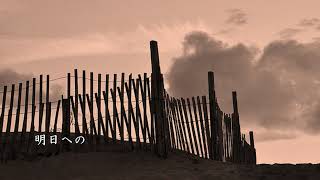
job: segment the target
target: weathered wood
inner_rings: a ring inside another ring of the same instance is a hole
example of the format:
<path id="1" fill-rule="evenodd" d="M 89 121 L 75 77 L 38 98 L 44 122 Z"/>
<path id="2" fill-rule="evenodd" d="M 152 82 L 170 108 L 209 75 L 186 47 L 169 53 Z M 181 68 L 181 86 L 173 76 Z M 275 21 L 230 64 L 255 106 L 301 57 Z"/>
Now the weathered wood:
<path id="1" fill-rule="evenodd" d="M 98 111 L 98 137 L 100 138 L 101 132 L 101 124 L 102 124 L 104 123 L 100 123 L 100 117 L 99 117 L 101 113 L 101 74 L 98 74 L 98 84 L 97 95 L 98 99 L 96 98 L 97 107 L 99 106 Z M 98 142 L 100 143 L 100 139 L 99 140 Z M 100 99 L 99 101 L 97 100 Z M 102 114 L 101 117 L 102 119 Z"/>
<path id="2" fill-rule="evenodd" d="M 170 107 L 172 112 L 174 125 L 175 126 L 176 134 L 177 139 L 179 144 L 179 147 L 177 147 L 178 149 L 183 150 L 185 151 L 185 147 L 184 147 L 185 145 L 183 139 L 182 133 L 178 123 L 177 112 L 174 100 L 174 98 L 171 98 L 170 103 Z"/>
<path id="3" fill-rule="evenodd" d="M 61 100 L 58 100 L 57 105 L 55 116 L 54 126 L 53 130 L 53 134 L 56 134 L 57 130 L 57 123 L 59 115 L 60 106 L 61 102 Z"/>
<path id="4" fill-rule="evenodd" d="M 108 138 L 107 139 L 107 143 L 109 140 L 108 126 L 110 129 L 110 131 L 113 138 L 113 133 L 114 135 L 113 130 L 114 132 L 111 121 L 110 112 L 108 108 L 108 92 L 104 91 L 102 93 L 104 97 L 105 107 L 106 107 L 105 112 L 105 117 L 106 129 L 106 133 Z M 107 87 L 108 89 L 108 84 Z"/>
<path id="5" fill-rule="evenodd" d="M 142 85 L 142 80 L 140 74 L 139 77 L 140 86 L 142 97 L 143 112 L 144 122 L 144 133 L 146 137 L 148 134 L 149 143 L 151 143 L 151 138 L 150 140 L 151 136 L 148 120 L 147 113 L 147 82 L 148 84 L 147 79 L 147 73 L 144 73 L 144 78 L 143 83 Z"/>
<path id="6" fill-rule="evenodd" d="M 129 130 L 131 135 L 132 131 L 132 120 L 131 115 L 132 117 L 132 110 L 131 112 L 132 106 L 132 102 L 131 104 L 132 98 L 132 74 L 130 74 L 129 77 L 128 84 L 126 81 L 125 86 L 127 94 L 128 104 L 127 103 L 128 107 L 128 111 L 127 109 L 128 113 L 128 132 Z M 133 145 L 132 148 L 133 150 Z M 135 125 L 134 126 L 135 128 Z"/>
<path id="7" fill-rule="evenodd" d="M 87 98 L 88 104 L 90 115 L 90 137 L 92 143 L 93 141 L 93 133 L 97 134 L 94 131 L 95 127 L 93 111 L 93 90 L 94 92 L 93 87 L 93 72 L 90 72 L 90 82 L 89 93 L 91 94 L 87 95 Z"/>
<path id="8" fill-rule="evenodd" d="M 211 144 L 209 145 L 213 146 L 211 148 L 213 156 L 212 158 L 215 160 L 219 160 L 217 142 L 217 128 L 216 109 L 215 95 L 214 78 L 214 74 L 211 70 L 209 73 L 208 71 L 208 78 L 209 96 L 209 106 L 210 120 L 211 138 Z"/>
<path id="9" fill-rule="evenodd" d="M 69 98 L 67 99 L 62 99 L 62 112 L 63 116 L 62 121 L 62 141 L 63 139 L 64 138 L 68 138 L 70 141 L 70 100 Z M 71 150 L 70 146 L 70 142 L 69 144 L 68 140 L 64 140 L 62 143 L 62 150 L 65 151 L 69 151 Z"/>
<path id="10" fill-rule="evenodd" d="M 94 135 L 97 135 L 97 129 L 95 125 L 94 115 L 93 113 L 93 109 L 92 105 L 93 99 L 90 98 L 89 95 L 88 93 L 87 96 L 86 94 L 88 106 L 92 106 L 89 108 L 90 118 L 90 135 L 92 139 Z"/>
<path id="11" fill-rule="evenodd" d="M 155 149 L 155 147 L 154 149 L 155 141 L 155 122 L 153 114 L 153 107 L 154 107 L 152 103 L 153 103 L 152 100 L 151 94 L 150 83 L 149 78 L 145 79 L 147 80 L 147 90 L 146 90 L 148 94 L 148 96 L 147 94 L 149 102 L 150 118 L 151 119 L 150 126 L 151 136 L 150 138 L 152 146 L 151 146 L 153 153 Z"/>
<path id="12" fill-rule="evenodd" d="M 212 145 L 211 144 L 212 142 L 210 136 L 209 122 L 208 117 L 207 107 L 206 96 L 202 96 L 202 101 L 203 109 L 204 117 L 205 125 L 206 135 L 208 150 L 210 160 L 211 159 L 213 159 Z"/>
<path id="13" fill-rule="evenodd" d="M 103 93 L 105 105 L 105 121 L 106 131 L 107 137 L 108 137 L 109 137 L 109 130 L 108 126 L 109 128 L 109 125 L 111 130 L 110 131 L 112 135 L 112 124 L 110 123 L 111 119 L 110 120 L 109 104 L 109 74 L 106 74 L 105 81 L 106 81 L 105 86 L 105 91 Z M 106 140 L 107 143 L 109 140 L 109 138 L 106 139 Z"/>
<path id="14" fill-rule="evenodd" d="M 199 115 L 199 119 L 200 123 L 202 139 L 203 143 L 204 155 L 205 158 L 209 158 L 209 154 L 207 152 L 208 149 L 206 136 L 206 132 L 204 124 L 203 115 L 201 107 L 202 104 L 199 96 L 197 96 L 197 102 Z"/>
<path id="15" fill-rule="evenodd" d="M 189 98 L 187 98 L 187 104 L 189 112 L 190 122 L 191 129 L 193 140 L 195 147 L 197 155 L 200 156 L 200 152 L 199 147 L 197 141 L 195 130 L 194 126 L 194 122 L 193 120 L 191 106 Z"/>
<path id="16" fill-rule="evenodd" d="M 234 111 L 232 115 L 232 123 L 233 141 L 233 162 L 238 163 L 240 163 L 241 159 L 241 136 L 239 120 L 238 108 L 237 101 L 237 95 L 235 91 L 232 92 L 233 104 L 233 109 Z"/>
<path id="17" fill-rule="evenodd" d="M 124 143 L 124 117 L 122 115 L 124 112 L 124 106 L 120 106 L 120 111 L 121 115 L 120 120 L 120 132 L 121 142 Z M 117 93 L 120 95 L 118 96 L 123 98 L 124 96 L 124 79 L 125 75 L 123 72 L 121 75 L 121 81 L 120 88 L 121 86 L 121 90 L 120 92 L 122 93 Z M 115 89 L 114 89 L 115 91 L 117 90 Z"/>
<path id="18" fill-rule="evenodd" d="M 26 86 L 25 84 L 26 88 L 25 93 L 24 110 L 24 117 L 22 126 L 22 130 L 20 138 L 20 144 L 19 142 L 20 149 L 22 145 L 24 145 L 25 140 L 25 136 L 27 127 L 28 119 L 28 113 L 29 97 L 29 81 L 26 81 Z"/>
<path id="19" fill-rule="evenodd" d="M 195 120 L 194 123 L 195 121 L 197 131 L 197 135 L 199 144 L 200 152 L 201 152 L 201 156 L 204 157 L 203 149 L 202 144 L 201 138 L 201 134 L 199 126 L 199 123 L 200 119 L 198 119 L 197 111 L 197 107 L 196 102 L 194 97 L 192 97 L 192 103 Z M 191 112 L 190 113 L 191 115 Z M 200 154 L 199 155 L 200 157 Z"/>
<path id="20" fill-rule="evenodd" d="M 138 125 L 136 121 L 137 121 L 133 110 L 131 98 L 131 91 L 127 83 L 125 83 L 126 91 L 127 89 L 128 103 L 128 108 L 129 106 L 128 113 L 128 120 L 132 119 L 134 126 L 136 138 L 136 144 L 137 148 L 140 148 L 141 146 L 140 138 L 139 133 L 137 125 L 138 127 Z M 130 119 L 129 118 L 130 116 Z"/>
<path id="21" fill-rule="evenodd" d="M 42 123 L 43 115 L 44 114 L 40 113 L 41 112 L 43 111 L 42 104 L 42 99 L 43 87 L 42 89 L 43 83 L 43 76 L 41 73 L 40 77 L 39 88 L 39 120 L 38 128 L 38 132 L 41 133 L 42 129 Z"/>
<path id="22" fill-rule="evenodd" d="M 136 108 L 135 106 L 136 114 L 135 112 L 136 118 L 135 116 L 136 126 L 136 133 L 138 133 L 139 138 L 140 136 L 140 125 L 141 127 L 142 132 L 144 128 L 143 128 L 141 115 L 140 108 L 139 91 L 139 84 L 138 79 L 135 83 L 134 81 L 134 79 L 132 83 L 134 92 L 135 100 Z M 146 140 L 144 135 L 143 138 L 143 146 L 145 146 Z M 141 143 L 139 143 L 139 148 L 141 148 Z"/>
<path id="23" fill-rule="evenodd" d="M 45 124 L 45 133 L 47 137 L 49 134 L 50 126 L 51 110 L 51 103 L 49 106 L 50 92 L 50 77 L 48 74 L 46 77 L 46 99 L 45 103 L 46 107 Z M 50 105 L 50 109 L 49 111 L 49 107 Z"/>
<path id="24" fill-rule="evenodd" d="M 170 106 L 170 98 L 168 94 L 166 94 L 166 98 L 165 103 L 166 101 L 166 107 L 165 107 L 167 111 L 166 113 L 168 118 L 169 118 L 168 120 L 170 133 L 171 145 L 170 149 L 178 149 L 178 144 L 177 140 L 178 136 L 177 138 L 174 128 L 173 121 L 173 116 Z"/>
<path id="25" fill-rule="evenodd" d="M 118 112 L 116 103 L 115 103 L 113 107 L 113 115 L 115 118 L 114 120 L 116 121 L 114 125 L 114 132 L 116 131 L 116 127 L 118 124 L 118 129 L 120 129 L 120 125 L 121 126 Z M 116 90 L 112 89 L 110 89 L 110 91 L 112 98 L 113 102 L 116 102 L 116 94 Z M 115 143 L 116 139 L 116 134 L 114 134 L 113 140 Z"/>
<path id="26" fill-rule="evenodd" d="M 83 118 L 83 125 L 82 123 L 83 130 L 83 134 L 87 137 L 89 136 L 89 132 L 86 119 L 85 112 L 86 107 L 84 103 L 86 102 L 85 99 L 87 99 L 80 96 L 82 95 L 79 95 L 79 101 L 81 109 L 83 116 L 82 114 Z"/>
<path id="27" fill-rule="evenodd" d="M 187 132 L 188 136 L 191 149 L 191 153 L 194 154 L 195 154 L 194 142 L 193 142 L 190 125 L 187 112 L 186 104 L 184 99 L 182 98 L 181 98 L 183 113 L 184 111 L 185 123 L 187 128 Z"/>
<path id="28" fill-rule="evenodd" d="M 95 92 L 96 103 L 98 111 L 98 126 L 100 123 L 100 128 L 102 128 L 102 131 L 105 139 L 109 138 L 108 137 L 106 133 L 106 129 L 104 125 L 101 111 L 101 97 L 96 93 Z"/>
<path id="29" fill-rule="evenodd" d="M 82 92 L 83 90 L 82 95 L 83 103 L 80 103 L 83 105 L 81 106 L 82 112 L 82 131 L 84 134 L 88 134 L 87 130 L 89 130 L 85 128 L 86 126 L 86 105 L 85 107 L 86 103 L 86 73 L 87 72 L 83 71 L 82 80 Z M 79 101 L 80 99 L 82 97 L 79 97 Z"/>
<path id="30" fill-rule="evenodd" d="M 10 136 L 11 126 L 12 116 L 14 100 L 15 84 L 12 84 L 11 93 L 10 103 L 8 115 L 7 120 L 6 132 L 4 137 L 3 150 L 5 150 L 6 146 L 7 145 L 11 145 L 10 143 L 10 139 L 9 134 Z"/>
<path id="31" fill-rule="evenodd" d="M 159 62 L 158 46 L 156 41 L 151 41 L 150 43 L 151 57 L 152 71 L 151 78 L 151 88 L 153 104 L 155 111 L 153 111 L 153 115 L 155 119 L 155 123 L 156 127 L 155 129 L 156 133 L 156 153 L 157 153 L 159 157 L 166 158 L 168 154 L 167 144 L 168 142 L 168 138 L 166 133 L 165 133 L 168 127 L 167 126 L 166 117 L 164 109 L 164 91 L 163 76 L 161 73 Z"/>
<path id="32" fill-rule="evenodd" d="M 74 120 L 76 117 L 76 112 L 75 114 L 76 109 L 74 101 L 74 98 L 73 96 L 70 96 L 71 110 L 72 108 Z M 78 121 L 75 120 L 74 124 L 75 128 L 75 135 L 78 136 L 80 135 L 80 130 L 79 126 Z M 76 97 L 75 97 L 76 100 L 78 98 Z"/>
<path id="33" fill-rule="evenodd" d="M 7 86 L 4 86 L 3 90 L 2 105 L 1 115 L 0 120 L 0 143 L 2 142 L 3 126 L 4 119 L 5 115 L 6 103 L 7 90 Z"/>
<path id="34" fill-rule="evenodd" d="M 18 134 L 19 127 L 20 121 L 20 110 L 21 104 L 22 88 L 22 83 L 19 83 L 18 98 L 17 106 L 16 111 L 16 117 L 15 121 L 14 134 L 12 140 L 11 144 L 12 142 L 12 144 L 16 144 L 16 138 Z"/>
<path id="35" fill-rule="evenodd" d="M 74 115 L 75 127 L 76 125 L 75 132 L 76 136 L 80 135 L 79 120 L 79 101 L 78 97 L 79 93 L 78 80 L 78 73 L 77 69 L 74 69 L 74 90 L 75 88 L 74 97 L 75 101 L 73 113 Z M 84 133 L 83 131 L 82 133 Z"/>
<path id="36" fill-rule="evenodd" d="M 124 110 L 121 114 L 122 118 L 123 117 L 126 124 L 128 137 L 129 142 L 130 146 L 130 148 L 132 151 L 134 147 L 132 139 L 131 129 L 129 129 L 129 124 L 128 119 Z M 124 97 L 122 96 L 120 96 L 120 103 L 122 108 L 124 109 Z M 117 87 L 118 93 L 120 94 L 122 93 L 119 87 Z"/>
<path id="37" fill-rule="evenodd" d="M 177 107 L 179 110 L 180 116 L 179 116 L 180 121 L 179 123 L 181 124 L 185 140 L 184 138 L 185 145 L 186 143 L 187 152 L 190 153 L 191 153 L 191 149 L 189 147 L 188 139 L 187 135 L 188 137 L 186 130 L 186 126 L 184 120 L 182 107 L 181 102 L 178 98 L 177 101 Z"/>
<path id="38" fill-rule="evenodd" d="M 113 133 L 115 134 L 112 135 L 114 143 L 116 140 L 117 130 L 116 126 L 117 127 L 116 123 L 117 121 L 116 113 L 115 112 L 117 108 L 116 105 L 116 90 L 115 92 L 114 90 L 115 96 L 114 94 L 115 98 L 114 99 L 112 93 L 111 95 L 113 102 L 113 125 L 114 129 Z M 117 87 L 117 74 L 114 74 L 113 85 L 113 89 L 115 90 Z"/>
<path id="39" fill-rule="evenodd" d="M 32 153 L 32 149 L 30 149 L 30 147 L 33 143 L 32 139 L 34 139 L 34 132 L 35 128 L 34 124 L 35 120 L 35 114 L 36 108 L 35 104 L 36 88 L 36 80 L 37 79 L 33 78 L 32 89 L 32 103 L 31 101 L 32 106 L 31 117 L 31 122 L 30 131 L 28 139 L 27 151 L 29 152 L 31 151 Z"/>

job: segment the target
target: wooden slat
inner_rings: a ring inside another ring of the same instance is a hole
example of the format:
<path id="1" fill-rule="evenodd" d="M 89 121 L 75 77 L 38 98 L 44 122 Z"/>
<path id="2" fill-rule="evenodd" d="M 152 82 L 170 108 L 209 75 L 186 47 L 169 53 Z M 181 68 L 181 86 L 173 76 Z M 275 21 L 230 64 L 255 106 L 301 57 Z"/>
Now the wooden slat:
<path id="1" fill-rule="evenodd" d="M 93 140 L 93 133 L 97 134 L 95 133 L 97 132 L 94 132 L 95 127 L 93 111 L 93 90 L 94 92 L 93 87 L 94 89 L 93 84 L 93 72 L 90 72 L 90 86 L 89 88 L 90 94 L 85 96 L 87 96 L 88 105 L 90 114 L 90 137 L 92 142 Z"/>
<path id="2" fill-rule="evenodd" d="M 56 134 L 57 130 L 57 123 L 59 115 L 60 106 L 61 102 L 61 100 L 58 100 L 57 105 L 55 117 L 54 126 L 53 130 L 53 134 Z"/>
<path id="3" fill-rule="evenodd" d="M 129 82 L 129 87 L 127 83 L 125 83 L 125 87 L 127 92 L 128 100 L 128 122 L 132 119 L 134 126 L 136 138 L 136 144 L 137 148 L 140 148 L 141 146 L 140 137 L 138 132 L 137 134 L 137 125 L 134 112 L 133 110 L 131 98 L 131 93 L 130 84 Z"/>
<path id="4" fill-rule="evenodd" d="M 105 108 L 105 116 L 106 130 L 107 138 L 108 136 L 107 143 L 109 140 L 108 128 L 110 128 L 111 135 L 115 134 L 113 133 L 113 129 L 111 121 L 110 112 L 108 106 L 108 95 L 109 93 L 105 91 L 101 92 L 103 93 L 106 110 Z M 108 85 L 107 86 L 108 88 Z"/>
<path id="5" fill-rule="evenodd" d="M 124 112 L 124 106 L 121 105 L 120 108 L 121 117 L 120 118 L 120 126 L 121 124 L 120 133 L 121 141 L 123 144 L 124 140 L 124 117 L 122 115 Z M 123 72 L 121 75 L 121 81 L 120 88 L 121 86 L 121 90 L 120 92 L 122 93 L 117 93 L 120 95 L 118 96 L 123 98 L 124 96 L 124 79 L 125 75 Z M 117 90 L 115 89 L 114 89 L 115 91 Z"/>
<path id="6" fill-rule="evenodd" d="M 96 104 L 98 111 L 98 124 L 100 124 L 100 128 L 102 128 L 103 136 L 104 134 L 104 139 L 107 139 L 108 137 L 106 133 L 106 129 L 104 125 L 101 111 L 101 97 L 96 93 L 95 92 Z"/>
<path id="7" fill-rule="evenodd" d="M 192 132 L 191 130 L 189 121 L 188 116 L 186 104 L 185 99 L 181 98 L 182 106 L 184 114 L 186 126 L 187 126 L 187 133 L 188 135 L 191 148 L 191 149 L 192 154 L 196 154 L 195 153 L 194 143 L 192 137 Z"/>
<path id="8" fill-rule="evenodd" d="M 204 119 L 205 125 L 206 135 L 208 150 L 210 160 L 211 159 L 213 159 L 212 147 L 210 137 L 209 123 L 208 114 L 207 107 L 206 96 L 202 96 L 202 103 L 203 107 Z"/>
<path id="9" fill-rule="evenodd" d="M 125 111 L 122 111 L 121 115 L 123 118 L 126 124 L 128 137 L 129 142 L 130 146 L 131 151 L 134 147 L 132 139 L 131 129 L 128 128 L 129 126 L 128 118 L 127 117 Z M 124 96 L 120 96 L 120 103 L 122 108 L 125 109 L 124 106 Z M 118 87 L 117 86 L 118 93 L 121 94 L 123 93 L 121 92 L 122 90 Z"/>
<path id="10" fill-rule="evenodd" d="M 75 129 L 76 136 L 78 136 L 80 134 L 79 121 L 79 101 L 78 97 L 79 93 L 78 80 L 78 73 L 77 69 L 74 69 L 74 87 L 75 91 L 74 93 L 75 103 L 73 112 L 74 116 L 75 123 L 76 127 L 79 127 Z M 84 133 L 83 131 L 82 133 Z"/>
<path id="11" fill-rule="evenodd" d="M 49 119 L 51 116 L 51 110 L 50 111 L 49 113 L 49 106 L 50 90 L 50 77 L 48 74 L 46 77 L 46 99 L 45 103 L 46 107 L 45 124 L 45 132 L 47 136 L 49 135 L 50 125 L 50 119 Z M 50 106 L 50 110 L 51 108 Z"/>
<path id="12" fill-rule="evenodd" d="M 198 119 L 197 111 L 197 107 L 196 102 L 194 97 L 192 97 L 192 103 L 195 120 L 194 121 L 196 125 L 197 133 L 198 140 L 199 144 L 200 151 L 201 153 L 201 157 L 204 157 L 203 148 L 201 138 L 201 134 L 199 126 L 200 119 Z M 191 115 L 191 112 L 190 113 Z"/>
<path id="13" fill-rule="evenodd" d="M 174 129 L 173 116 L 170 106 L 170 98 L 168 94 L 166 96 L 166 104 L 167 114 L 169 118 L 169 127 L 171 134 L 170 132 L 171 144 L 172 144 L 171 148 L 176 149 L 178 149 L 178 143 L 177 141 L 178 137 L 177 137 Z"/>
<path id="14" fill-rule="evenodd" d="M 62 117 L 62 138 L 66 138 L 70 139 L 70 97 L 67 99 L 62 99 L 62 112 L 63 116 Z M 65 141 L 63 141 L 62 144 L 62 150 L 65 151 L 69 151 L 71 150 L 69 142 Z"/>
<path id="15" fill-rule="evenodd" d="M 10 139 L 9 134 L 10 136 L 11 126 L 12 116 L 14 100 L 15 84 L 12 84 L 11 92 L 10 105 L 7 119 L 7 123 L 6 132 L 4 138 L 3 150 L 5 150 L 6 146 L 6 145 L 10 145 Z"/>
<path id="16" fill-rule="evenodd" d="M 88 106 L 92 106 L 89 108 L 90 118 L 90 135 L 92 139 L 94 135 L 97 135 L 97 129 L 95 125 L 95 122 L 93 112 L 93 105 L 92 107 L 93 98 L 92 100 L 89 96 L 89 94 L 86 95 L 87 98 Z"/>
<path id="17" fill-rule="evenodd" d="M 208 146 L 207 145 L 206 135 L 205 131 L 206 132 L 203 120 L 203 116 L 202 112 L 201 105 L 202 104 L 199 96 L 197 96 L 197 102 L 198 106 L 199 118 L 201 130 L 202 134 L 201 132 L 203 144 L 204 153 L 204 157 L 209 158 L 209 154 L 208 156 L 207 150 Z"/>
<path id="18" fill-rule="evenodd" d="M 83 130 L 83 134 L 87 137 L 89 136 L 89 132 L 87 124 L 86 116 L 85 115 L 84 116 L 85 112 L 86 107 L 84 103 L 86 102 L 85 99 L 87 98 L 82 99 L 84 98 L 80 96 L 82 95 L 79 95 L 79 101 L 82 113 L 83 120 L 82 124 Z"/>
<path id="19" fill-rule="evenodd" d="M 190 100 L 191 99 L 187 98 L 187 104 L 189 112 L 190 122 L 191 129 L 192 133 L 193 140 L 198 157 L 199 155 L 200 157 L 200 152 L 197 140 L 195 131 L 193 118 L 192 113 L 191 107 Z"/>
<path id="20" fill-rule="evenodd" d="M 132 83 L 135 97 L 136 106 L 135 108 L 136 112 L 135 116 L 136 114 L 135 122 L 136 120 L 136 134 L 137 132 L 140 138 L 140 128 L 141 126 L 141 130 L 144 131 L 144 128 L 142 124 L 142 120 L 140 108 L 139 92 L 139 88 L 140 88 L 138 80 L 135 82 L 134 83 L 134 79 Z M 143 145 L 145 148 L 146 139 L 145 135 L 144 137 L 143 135 Z M 140 147 L 141 143 L 140 145 L 139 143 L 139 149 Z"/>
<path id="21" fill-rule="evenodd" d="M 70 97 L 71 108 L 73 113 L 74 119 L 75 119 L 77 115 L 76 114 L 76 109 L 74 101 L 74 98 L 75 97 L 71 96 Z M 78 121 L 75 120 L 74 124 L 75 128 L 75 135 L 78 136 L 79 136 L 80 132 L 80 130 L 79 126 Z M 75 98 L 76 100 L 77 98 L 77 97 Z"/>
<path id="22" fill-rule="evenodd" d="M 82 133 L 84 134 L 88 134 L 88 129 L 86 127 L 86 105 L 85 107 L 86 103 L 86 73 L 87 72 L 83 71 L 82 80 L 82 92 L 83 90 L 82 95 L 83 103 L 80 103 L 83 105 L 81 106 L 82 112 Z M 82 97 L 79 97 L 79 101 L 80 99 Z"/>
<path id="23" fill-rule="evenodd" d="M 24 111 L 24 117 L 22 126 L 22 130 L 20 138 L 20 148 L 22 144 L 23 145 L 24 145 L 25 139 L 25 135 L 27 127 L 28 119 L 28 113 L 29 97 L 29 81 L 26 81 L 26 86 L 25 84 L 26 88 L 25 95 L 24 108 L 25 106 Z"/>
<path id="24" fill-rule="evenodd" d="M 16 116 L 15 123 L 14 134 L 12 139 L 12 143 L 16 143 L 16 138 L 18 133 L 20 121 L 20 111 L 21 105 L 22 89 L 22 83 L 19 83 L 18 98 L 17 106 L 16 111 Z"/>
<path id="25" fill-rule="evenodd" d="M 117 130 L 116 126 L 117 127 L 116 123 L 117 121 L 116 114 L 115 112 L 117 107 L 116 106 L 116 91 L 113 92 L 115 92 L 115 97 L 114 99 L 112 93 L 111 95 L 113 102 L 113 125 L 114 129 L 113 133 L 114 133 L 112 136 L 113 138 L 114 143 L 116 139 Z M 114 91 L 117 88 L 117 74 L 114 74 L 113 87 Z"/>
<path id="26" fill-rule="evenodd" d="M 111 119 L 110 119 L 109 102 L 109 74 L 106 74 L 105 81 L 106 81 L 105 86 L 105 91 L 103 93 L 105 105 L 105 119 L 106 133 L 108 138 L 109 136 L 109 130 L 108 126 L 109 128 L 109 125 L 111 130 L 110 131 L 112 135 L 112 124 L 110 123 Z M 108 139 L 107 137 L 106 142 L 108 142 L 109 138 Z"/>
<path id="27" fill-rule="evenodd" d="M 146 144 L 147 142 L 147 134 L 148 124 L 147 120 L 146 105 L 146 93 L 145 88 L 146 90 L 146 84 L 142 82 L 142 79 L 140 73 L 138 76 L 137 83 L 140 87 L 141 99 L 143 111 L 143 115 L 140 116 L 143 116 L 143 122 L 141 118 L 142 134 L 145 141 L 144 143 Z M 146 73 L 144 77 L 146 78 Z M 146 145 L 145 148 L 147 148 Z M 149 137 L 150 139 L 150 136 Z"/>
<path id="28" fill-rule="evenodd" d="M 175 126 L 177 139 L 179 143 L 180 150 L 184 150 L 185 152 L 185 143 L 184 145 L 182 130 L 180 128 L 180 123 L 179 125 L 178 120 L 177 116 L 178 117 L 176 108 L 175 103 L 175 99 L 173 98 L 171 98 L 170 103 L 170 107 L 172 111 L 174 126 Z"/>
<path id="29" fill-rule="evenodd" d="M 2 142 L 3 126 L 4 119 L 5 115 L 6 103 L 7 90 L 7 86 L 4 86 L 3 90 L 2 105 L 1 115 L 0 120 L 0 143 Z"/>
<path id="30" fill-rule="evenodd" d="M 115 104 L 113 107 L 113 111 L 114 109 L 113 116 L 116 118 L 113 120 L 116 120 L 115 124 L 116 123 L 115 125 L 114 123 L 114 132 L 116 131 L 116 127 L 118 124 L 118 128 L 119 130 L 121 125 L 120 124 L 119 116 L 116 103 Z M 116 102 L 116 90 L 110 89 L 110 91 L 112 98 L 113 102 Z M 113 137 L 114 143 L 116 140 L 116 136 Z"/>
<path id="31" fill-rule="evenodd" d="M 97 107 L 99 106 L 100 108 L 98 108 L 98 119 L 99 119 L 100 119 L 101 110 L 101 74 L 98 74 L 98 86 L 97 95 L 96 102 L 97 103 L 98 103 Z M 100 139 L 101 131 L 101 125 L 100 120 L 99 120 L 98 121 L 98 135 Z M 100 99 L 98 102 L 97 100 L 99 99 Z M 102 114 L 101 117 L 102 119 Z"/>
<path id="32" fill-rule="evenodd" d="M 155 125 L 153 113 L 153 107 L 151 98 L 150 83 L 149 78 L 147 78 L 147 90 L 146 90 L 148 94 L 147 96 L 148 96 L 149 103 L 150 117 L 151 121 L 150 123 L 151 131 L 150 129 L 151 133 L 150 131 L 151 134 L 150 141 L 152 145 L 151 147 L 153 152 L 155 150 L 154 146 L 155 142 Z"/>
<path id="33" fill-rule="evenodd" d="M 189 148 L 188 137 L 187 138 L 188 134 L 187 136 L 188 133 L 186 131 L 186 125 L 184 121 L 182 106 L 180 99 L 177 99 L 177 107 L 179 110 L 179 114 L 180 112 L 179 116 L 180 122 L 179 122 L 181 125 L 183 131 L 184 137 L 184 141 L 186 145 L 187 152 L 190 153 L 191 153 L 191 149 Z"/>
<path id="34" fill-rule="evenodd" d="M 44 111 L 43 110 L 42 106 L 43 100 L 42 102 L 43 86 L 43 75 L 40 75 L 39 90 L 39 103 L 38 108 L 39 106 L 39 115 L 38 132 L 41 132 L 42 130 L 42 126 L 43 114 L 41 113 L 40 112 Z"/>

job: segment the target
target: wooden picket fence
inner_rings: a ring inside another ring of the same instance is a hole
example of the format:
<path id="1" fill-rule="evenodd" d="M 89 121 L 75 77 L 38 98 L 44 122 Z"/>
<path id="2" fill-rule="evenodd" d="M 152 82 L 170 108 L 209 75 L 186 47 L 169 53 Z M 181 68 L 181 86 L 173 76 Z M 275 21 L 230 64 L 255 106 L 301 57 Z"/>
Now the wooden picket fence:
<path id="1" fill-rule="evenodd" d="M 2 103 L 0 121 L 0 157 L 3 163 L 9 160 L 34 158 L 38 156 L 49 156 L 67 151 L 79 152 L 98 151 L 135 151 L 140 150 L 153 152 L 161 158 L 167 158 L 174 151 L 182 151 L 200 157 L 220 161 L 251 164 L 256 164 L 256 151 L 254 145 L 253 132 L 250 132 L 250 144 L 246 141 L 245 136 L 241 134 L 236 92 L 233 92 L 233 104 L 234 112 L 230 114 L 223 113 L 218 104 L 214 87 L 214 72 L 208 72 L 208 96 L 194 97 L 185 99 L 172 97 L 167 93 L 164 87 L 164 82 L 159 63 L 158 45 L 156 41 L 150 41 L 152 72 L 150 76 L 146 73 L 133 78 L 131 73 L 127 78 L 123 72 L 119 79 L 117 74 L 113 74 L 113 80 L 108 73 L 103 77 L 99 73 L 96 80 L 93 71 L 88 79 L 86 71 L 82 71 L 82 76 L 80 77 L 76 68 L 72 74 L 68 73 L 66 77 L 51 79 L 47 74 L 45 82 L 41 74 L 39 80 L 33 78 L 32 82 L 19 83 L 17 91 L 15 83 L 11 85 L 11 90 L 4 86 L 2 92 Z M 68 82 L 65 95 L 61 95 L 61 99 L 51 100 L 50 95 L 50 82 L 64 79 Z M 45 135 L 45 145 L 37 143 L 34 138 L 39 135 Z M 80 136 L 85 139 L 85 143 L 80 144 L 73 141 Z M 58 142 L 53 144 L 50 138 L 56 134 Z M 62 139 L 67 137 L 71 143 Z"/>

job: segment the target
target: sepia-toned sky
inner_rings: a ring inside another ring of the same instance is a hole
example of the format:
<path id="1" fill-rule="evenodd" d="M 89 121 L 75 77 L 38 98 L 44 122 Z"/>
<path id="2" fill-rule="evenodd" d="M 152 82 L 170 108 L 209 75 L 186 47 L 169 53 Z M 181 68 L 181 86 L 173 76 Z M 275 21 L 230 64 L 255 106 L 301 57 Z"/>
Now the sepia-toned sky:
<path id="1" fill-rule="evenodd" d="M 75 68 L 100 73 L 142 73 L 151 71 L 149 48 L 149 40 L 158 40 L 159 46 L 161 67 L 166 79 L 166 86 L 170 93 L 178 97 L 200 95 L 207 93 L 207 71 L 214 70 L 218 101 L 224 111 L 231 112 L 231 91 L 238 91 L 240 118 L 243 131 L 253 130 L 255 134 L 258 163 L 320 163 L 320 157 L 320 77 L 320 4 L 319 0 L 267 0 L 204 0 L 200 1 L 190 0 L 129 0 L 125 1 L 111 0 L 0 0 L 0 86 L 41 74 L 50 74 L 53 78 L 63 76 Z M 185 76 L 189 76 L 191 81 L 185 81 Z"/>

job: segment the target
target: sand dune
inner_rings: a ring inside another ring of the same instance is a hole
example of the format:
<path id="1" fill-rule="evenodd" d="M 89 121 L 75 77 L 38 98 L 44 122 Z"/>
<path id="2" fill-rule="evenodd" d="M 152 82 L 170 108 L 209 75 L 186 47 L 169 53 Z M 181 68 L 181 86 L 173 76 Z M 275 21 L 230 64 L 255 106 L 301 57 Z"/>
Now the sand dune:
<path id="1" fill-rule="evenodd" d="M 10 161 L 6 164 L 0 164 L 0 180 L 48 180 L 78 180 L 137 179 L 141 180 L 146 179 L 157 179 L 166 180 L 168 179 L 177 180 L 181 179 L 186 180 L 198 179 L 209 180 L 248 180 L 254 179 L 265 180 L 320 180 L 320 164 L 300 164 L 296 165 L 286 164 L 264 165 L 238 165 L 207 160 L 189 156 L 183 153 L 171 153 L 169 158 L 165 160 L 160 159 L 156 157 L 151 153 L 139 152 L 92 152 L 90 153 L 65 153 L 60 155 L 47 158 L 43 157 L 32 161 L 21 161 L 23 160 Z"/>

